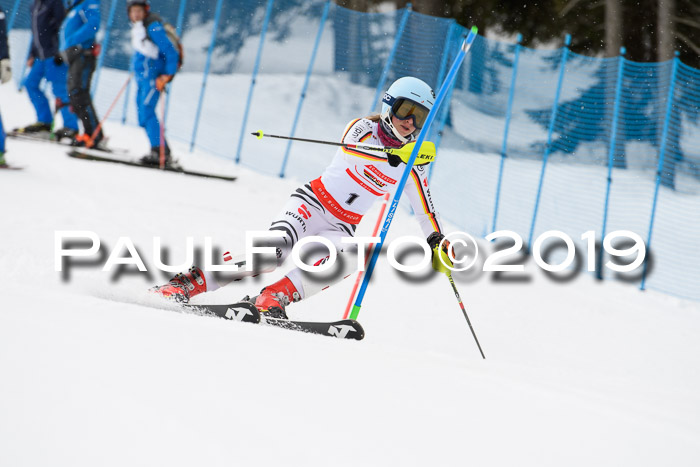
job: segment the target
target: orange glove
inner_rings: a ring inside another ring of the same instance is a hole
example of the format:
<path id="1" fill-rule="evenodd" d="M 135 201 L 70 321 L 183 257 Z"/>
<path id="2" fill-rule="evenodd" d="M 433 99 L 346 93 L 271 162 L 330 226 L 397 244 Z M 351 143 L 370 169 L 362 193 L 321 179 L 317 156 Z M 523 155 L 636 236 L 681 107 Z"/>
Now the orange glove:
<path id="1" fill-rule="evenodd" d="M 173 75 L 161 75 L 156 78 L 155 86 L 156 84 L 156 89 L 160 92 L 162 92 L 165 88 L 168 83 L 173 79 Z"/>

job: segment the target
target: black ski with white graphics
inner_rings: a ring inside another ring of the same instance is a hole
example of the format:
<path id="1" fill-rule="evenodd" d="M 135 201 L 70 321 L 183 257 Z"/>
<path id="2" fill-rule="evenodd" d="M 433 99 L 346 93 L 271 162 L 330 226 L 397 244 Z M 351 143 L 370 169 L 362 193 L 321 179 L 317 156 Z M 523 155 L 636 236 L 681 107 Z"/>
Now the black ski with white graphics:
<path id="1" fill-rule="evenodd" d="M 144 164 L 136 159 L 132 159 L 127 155 L 115 157 L 115 153 L 109 150 L 99 149 L 77 148 L 68 152 L 69 156 L 74 158 L 93 161 L 116 163 L 132 166 L 161 170 L 159 166 Z M 231 181 L 237 180 L 235 176 L 229 176 L 211 173 L 207 173 L 187 170 L 182 167 L 176 162 L 173 162 L 165 166 L 162 170 L 188 175 Z"/>
<path id="2" fill-rule="evenodd" d="M 273 326 L 285 329 L 344 339 L 362 340 L 365 334 L 363 329 L 359 322 L 349 319 L 330 322 L 308 322 L 271 318 L 262 316 L 262 323 L 269 326 Z"/>
<path id="3" fill-rule="evenodd" d="M 225 319 L 236 321 L 254 323 L 260 323 L 261 319 L 260 311 L 250 302 L 241 302 L 239 303 L 216 305 L 198 305 L 188 304 L 182 305 L 186 310 L 201 314 L 216 316 Z"/>
<path id="4" fill-rule="evenodd" d="M 239 302 L 234 304 L 216 305 L 196 305 L 188 304 L 183 306 L 187 309 L 199 313 L 216 316 L 229 320 L 262 324 L 290 330 L 345 339 L 363 340 L 365 332 L 359 322 L 349 319 L 330 322 L 310 322 L 272 318 L 262 315 L 251 302 Z"/>

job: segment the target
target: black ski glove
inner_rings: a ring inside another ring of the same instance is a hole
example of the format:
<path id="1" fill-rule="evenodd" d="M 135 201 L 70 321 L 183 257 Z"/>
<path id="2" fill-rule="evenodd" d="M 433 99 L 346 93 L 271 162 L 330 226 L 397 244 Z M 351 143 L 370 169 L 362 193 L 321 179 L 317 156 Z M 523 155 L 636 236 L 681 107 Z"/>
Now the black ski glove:
<path id="1" fill-rule="evenodd" d="M 435 231 L 428 236 L 427 241 L 432 251 L 432 266 L 436 271 L 444 273 L 448 275 L 452 272 L 450 268 L 453 268 L 453 263 L 448 254 L 450 243 L 446 239 L 442 244 L 442 248 L 440 248 L 440 244 L 444 238 L 444 235 L 439 232 Z"/>
<path id="2" fill-rule="evenodd" d="M 396 167 L 401 163 L 402 163 L 401 157 L 395 154 L 390 153 L 386 155 L 389 163 L 391 167 Z"/>

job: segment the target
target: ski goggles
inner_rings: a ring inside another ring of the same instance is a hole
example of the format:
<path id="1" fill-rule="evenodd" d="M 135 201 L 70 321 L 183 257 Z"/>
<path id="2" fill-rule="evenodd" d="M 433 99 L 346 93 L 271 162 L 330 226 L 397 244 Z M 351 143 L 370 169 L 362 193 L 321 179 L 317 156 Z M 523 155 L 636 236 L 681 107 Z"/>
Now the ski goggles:
<path id="1" fill-rule="evenodd" d="M 429 111 L 426 107 L 414 101 L 403 97 L 395 98 L 385 95 L 383 101 L 391 106 L 391 115 L 394 116 L 400 120 L 412 119 L 416 129 L 422 129 L 423 126 L 427 118 Z"/>

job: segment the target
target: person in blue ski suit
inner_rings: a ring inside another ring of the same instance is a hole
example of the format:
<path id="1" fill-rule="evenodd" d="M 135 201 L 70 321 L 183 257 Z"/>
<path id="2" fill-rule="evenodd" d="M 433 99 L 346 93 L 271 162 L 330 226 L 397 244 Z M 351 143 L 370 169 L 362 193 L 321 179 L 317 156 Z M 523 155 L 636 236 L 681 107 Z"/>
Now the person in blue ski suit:
<path id="1" fill-rule="evenodd" d="M 24 84 L 37 115 L 37 122 L 15 131 L 30 133 L 50 131 L 54 117 L 52 113 L 46 96 L 40 88 L 41 81 L 45 78 L 51 82 L 53 93 L 56 98 L 56 108 L 61 110 L 63 122 L 63 127 L 54 133 L 58 139 L 65 138 L 73 139 L 78 134 L 78 124 L 76 116 L 70 109 L 69 99 L 66 85 L 68 68 L 59 52 L 59 44 L 58 35 L 61 24 L 65 16 L 65 10 L 62 0 L 34 0 L 31 9 L 32 43 L 27 65 L 31 70 L 25 79 Z"/>
<path id="2" fill-rule="evenodd" d="M 78 146 L 94 147 L 98 145 L 104 136 L 101 127 L 93 139 L 93 134 L 98 127 L 99 121 L 93 105 L 90 93 L 91 80 L 96 64 L 96 58 L 99 53 L 100 48 L 96 41 L 96 37 L 100 24 L 100 13 L 99 0 L 66 0 L 66 15 L 59 32 L 59 50 L 68 64 L 68 73 L 67 86 L 70 103 L 74 111 L 80 119 L 83 125 L 84 134 L 76 136 L 72 144 Z"/>
<path id="3" fill-rule="evenodd" d="M 4 11 L 0 8 L 0 83 L 4 84 L 10 81 L 12 77 L 6 27 L 6 20 Z M 1 115 L 0 118 L 0 168 L 7 167 L 4 157 L 5 151 L 5 135 Z"/>
<path id="4" fill-rule="evenodd" d="M 156 107 L 161 94 L 164 90 L 167 83 L 171 81 L 178 68 L 180 59 L 179 52 L 173 43 L 168 37 L 164 28 L 164 23 L 158 15 L 150 11 L 150 5 L 148 0 L 127 0 L 127 12 L 132 25 L 131 34 L 133 50 L 132 64 L 137 85 L 137 104 L 139 125 L 145 129 L 150 143 L 150 152 L 140 160 L 144 163 L 158 165 L 160 160 L 161 133 L 159 120 L 156 114 Z M 164 150 L 166 163 L 170 163 L 170 148 L 163 137 Z"/>

